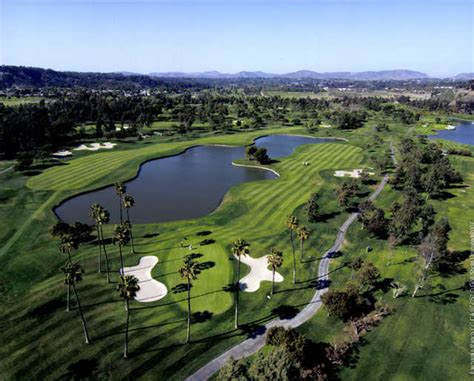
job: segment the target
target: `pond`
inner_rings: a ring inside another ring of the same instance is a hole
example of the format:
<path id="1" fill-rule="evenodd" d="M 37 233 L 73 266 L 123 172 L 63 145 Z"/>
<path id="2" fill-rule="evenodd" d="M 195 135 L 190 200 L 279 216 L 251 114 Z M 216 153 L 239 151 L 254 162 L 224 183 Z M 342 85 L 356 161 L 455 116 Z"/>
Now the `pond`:
<path id="1" fill-rule="evenodd" d="M 456 130 L 442 130 L 438 131 L 437 135 L 429 135 L 429 138 L 434 139 L 443 139 L 465 144 L 474 145 L 474 122 L 466 121 L 455 121 L 452 125 L 456 126 Z"/>
<path id="2" fill-rule="evenodd" d="M 132 223 L 148 223 L 174 221 L 202 217 L 212 212 L 218 207 L 227 191 L 234 185 L 244 182 L 273 179 L 277 177 L 273 172 L 264 169 L 232 166 L 232 161 L 245 157 L 245 147 L 211 146 L 199 146 L 190 148 L 178 155 L 151 160 L 141 165 L 137 177 L 125 183 L 128 193 L 135 198 L 135 206 L 130 210 Z M 112 185 L 102 189 L 82 194 L 69 199 L 55 208 L 54 212 L 63 222 L 72 223 L 77 221 L 92 224 L 89 214 L 91 204 L 99 203 L 110 212 L 112 223 L 119 223 L 119 200 Z M 267 148 L 269 156 L 273 159 L 288 156 L 300 145 L 337 141 L 333 139 L 326 139 L 285 135 L 271 135 L 254 140 L 257 146 Z"/>

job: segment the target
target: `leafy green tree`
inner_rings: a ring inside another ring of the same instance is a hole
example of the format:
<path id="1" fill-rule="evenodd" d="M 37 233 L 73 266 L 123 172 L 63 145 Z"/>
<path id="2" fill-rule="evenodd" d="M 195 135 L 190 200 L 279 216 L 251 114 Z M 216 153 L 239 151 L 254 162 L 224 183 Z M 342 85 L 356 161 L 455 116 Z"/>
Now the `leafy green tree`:
<path id="1" fill-rule="evenodd" d="M 135 252 L 133 236 L 131 220 L 130 219 L 130 214 L 129 210 L 134 206 L 135 202 L 134 198 L 130 195 L 124 195 L 123 198 L 123 207 L 125 207 L 127 220 L 126 219 L 127 227 L 130 233 L 131 247 L 131 253 L 134 254 Z"/>
<path id="2" fill-rule="evenodd" d="M 236 360 L 232 356 L 220 370 L 216 377 L 217 381 L 249 381 L 248 371 L 248 367 L 244 359 Z"/>
<path id="3" fill-rule="evenodd" d="M 349 262 L 347 265 L 351 270 L 351 279 L 354 279 L 354 276 L 355 272 L 359 270 L 362 266 L 364 262 L 364 261 L 361 257 L 357 257 L 357 258 Z"/>
<path id="4" fill-rule="evenodd" d="M 353 206 L 351 199 L 356 196 L 359 191 L 359 186 L 356 181 L 352 180 L 350 181 L 345 181 L 335 190 L 335 194 L 338 201 L 341 207 L 346 208 Z"/>
<path id="5" fill-rule="evenodd" d="M 296 260 L 294 242 L 294 235 L 295 231 L 297 231 L 299 224 L 298 226 L 298 221 L 296 216 L 292 215 L 289 215 L 286 222 L 286 227 L 289 232 L 292 250 L 293 260 L 293 284 L 297 283 L 296 282 Z"/>
<path id="6" fill-rule="evenodd" d="M 318 194 L 313 194 L 308 202 L 306 206 L 306 210 L 308 218 L 308 221 L 312 223 L 318 222 L 318 221 L 321 217 L 320 210 L 320 206 L 317 202 L 318 196 Z"/>
<path id="7" fill-rule="evenodd" d="M 240 239 L 232 242 L 232 253 L 238 258 L 237 265 L 237 279 L 235 287 L 236 298 L 235 303 L 235 328 L 238 328 L 239 300 L 240 284 L 240 272 L 241 256 L 249 255 L 250 251 L 249 246 L 251 245 L 244 240 Z"/>
<path id="8" fill-rule="evenodd" d="M 371 291 L 374 287 L 377 282 L 380 278 L 380 273 L 376 266 L 370 262 L 364 261 L 362 265 L 356 275 L 356 278 L 359 283 L 359 289 L 362 291 Z"/>
<path id="9" fill-rule="evenodd" d="M 259 148 L 258 148 L 254 155 L 255 158 L 259 164 L 266 164 L 270 162 L 270 159 L 267 153 L 267 149 L 263 147 Z"/>
<path id="10" fill-rule="evenodd" d="M 128 342 L 129 320 L 129 301 L 134 299 L 137 293 L 140 289 L 137 278 L 132 275 L 121 275 L 119 279 L 119 283 L 117 287 L 120 297 L 124 299 L 125 303 L 126 318 L 125 333 L 125 339 L 124 352 L 123 357 L 126 358 L 128 357 Z"/>
<path id="11" fill-rule="evenodd" d="M 61 221 L 59 221 L 49 228 L 49 234 L 54 237 L 60 237 L 66 235 L 70 233 L 70 227 L 68 224 Z"/>
<path id="12" fill-rule="evenodd" d="M 432 205 L 430 204 L 424 204 L 420 209 L 419 216 L 421 220 L 422 226 L 422 235 L 425 236 L 428 234 L 430 227 L 434 224 L 435 220 L 435 216 L 436 214 L 434 209 Z"/>
<path id="13" fill-rule="evenodd" d="M 350 130 L 355 129 L 362 127 L 365 121 L 366 117 L 365 113 L 361 112 L 351 111 L 340 111 L 336 113 L 334 118 L 335 125 L 337 128 Z"/>
<path id="14" fill-rule="evenodd" d="M 360 204 L 359 211 L 359 219 L 366 230 L 375 236 L 382 238 L 386 236 L 387 231 L 388 227 L 388 221 L 385 217 L 385 214 L 383 210 L 375 207 L 373 203 L 369 199 Z"/>
<path id="15" fill-rule="evenodd" d="M 80 302 L 79 296 L 76 288 L 76 284 L 82 281 L 82 275 L 84 271 L 81 266 L 77 263 L 66 262 L 65 266 L 60 269 L 64 275 L 64 284 L 68 285 L 68 290 L 71 286 L 75 295 L 78 308 L 81 320 L 85 338 L 85 343 L 89 345 L 90 339 L 88 332 L 86 321 L 84 316 Z"/>
<path id="16" fill-rule="evenodd" d="M 247 157 L 251 160 L 254 159 L 255 154 L 256 154 L 258 149 L 257 148 L 255 145 L 251 145 L 246 148 L 246 153 Z"/>
<path id="17" fill-rule="evenodd" d="M 285 346 L 278 346 L 273 348 L 267 354 L 259 353 L 256 358 L 252 361 L 248 371 L 249 379 L 254 380 L 271 381 L 275 380 L 284 381 L 292 381 L 301 379 L 302 365 Z"/>
<path id="18" fill-rule="evenodd" d="M 200 271 L 198 262 L 193 260 L 189 255 L 184 261 L 184 266 L 180 268 L 178 272 L 182 278 L 186 280 L 187 284 L 187 302 L 188 306 L 187 327 L 187 336 L 186 341 L 187 345 L 190 341 L 191 333 L 191 293 L 192 281 L 197 279 L 197 275 L 198 275 Z"/>
<path id="19" fill-rule="evenodd" d="M 310 231 L 304 226 L 300 226 L 297 230 L 297 234 L 298 238 L 300 241 L 300 262 L 301 262 L 303 258 L 303 254 L 304 242 L 308 239 L 310 235 Z"/>
<path id="20" fill-rule="evenodd" d="M 272 270 L 272 280 L 271 295 L 275 294 L 274 293 L 275 273 L 277 268 L 281 267 L 283 262 L 283 253 L 274 248 L 272 248 L 271 253 L 267 258 L 268 264 Z"/>

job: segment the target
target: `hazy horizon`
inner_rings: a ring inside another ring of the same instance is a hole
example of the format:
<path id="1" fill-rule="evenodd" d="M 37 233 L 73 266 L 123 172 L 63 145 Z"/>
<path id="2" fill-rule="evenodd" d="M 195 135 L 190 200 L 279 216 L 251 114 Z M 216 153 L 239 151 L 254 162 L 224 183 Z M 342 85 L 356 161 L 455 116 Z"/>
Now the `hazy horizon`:
<path id="1" fill-rule="evenodd" d="M 396 3 L 385 1 L 269 1 L 175 1 L 147 0 L 138 2 L 57 0 L 4 0 L 0 5 L 2 17 L 1 64 L 49 68 L 61 71 L 106 72 L 131 72 L 145 74 L 156 72 L 193 72 L 216 71 L 223 73 L 234 73 L 242 71 L 257 71 L 280 74 L 302 70 L 321 72 L 351 72 L 393 70 L 410 70 L 422 72 L 434 77 L 449 77 L 461 73 L 474 71 L 473 4 L 469 1 L 400 1 Z"/>

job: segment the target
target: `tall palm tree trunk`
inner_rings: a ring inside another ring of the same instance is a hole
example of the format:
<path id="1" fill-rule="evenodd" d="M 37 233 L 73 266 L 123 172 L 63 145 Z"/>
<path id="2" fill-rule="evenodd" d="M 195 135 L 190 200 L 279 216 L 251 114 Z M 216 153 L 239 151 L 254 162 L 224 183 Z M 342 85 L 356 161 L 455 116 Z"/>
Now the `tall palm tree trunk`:
<path id="1" fill-rule="evenodd" d="M 69 312 L 70 312 L 70 301 L 71 287 L 68 283 L 67 294 L 67 300 L 66 311 Z M 67 251 L 68 255 L 68 259 L 69 263 L 72 263 L 71 256 L 71 251 L 69 250 Z"/>
<path id="2" fill-rule="evenodd" d="M 131 248 L 132 248 L 131 253 L 134 254 L 135 254 L 134 242 L 132 230 L 130 219 L 129 212 L 129 210 L 128 207 L 126 211 L 127 215 L 127 221 L 129 222 L 130 226 L 130 230 Z"/>
<path id="3" fill-rule="evenodd" d="M 70 312 L 70 290 L 71 286 L 69 285 L 68 284 L 67 291 L 67 299 L 66 308 L 66 312 Z"/>
<path id="4" fill-rule="evenodd" d="M 271 295 L 275 294 L 274 293 L 274 289 L 275 275 L 275 268 L 273 268 L 272 275 L 272 280 Z"/>
<path id="5" fill-rule="evenodd" d="M 186 341 L 187 345 L 190 341 L 190 337 L 191 321 L 191 303 L 190 298 L 191 284 L 189 278 L 187 282 L 188 284 L 188 308 L 187 327 L 187 337 Z"/>
<path id="6" fill-rule="evenodd" d="M 129 307 L 128 305 L 129 303 L 127 298 L 125 302 L 126 315 L 126 319 L 125 336 L 124 355 L 123 357 L 126 358 L 128 357 L 128 339 L 129 321 Z"/>
<path id="7" fill-rule="evenodd" d="M 120 213 L 120 224 L 124 223 L 123 222 L 123 218 L 122 203 L 122 197 L 123 196 L 119 195 L 119 199 Z"/>
<path id="8" fill-rule="evenodd" d="M 291 229 L 290 231 L 290 236 L 292 249 L 293 259 L 293 284 L 297 283 L 296 282 L 296 263 L 295 250 L 294 246 L 293 233 Z"/>
<path id="9" fill-rule="evenodd" d="M 119 245 L 119 252 L 121 265 L 120 274 L 123 275 L 124 275 L 124 266 L 122 252 L 122 247 L 119 243 L 118 247 Z"/>
<path id="10" fill-rule="evenodd" d="M 236 289 L 236 294 L 235 313 L 235 327 L 237 330 L 238 326 L 238 322 L 239 304 L 239 299 L 240 285 L 239 280 L 240 282 L 240 257 L 239 255 L 238 262 L 237 276 Z"/>
<path id="11" fill-rule="evenodd" d="M 72 285 L 73 289 L 76 299 L 79 311 L 85 337 L 85 343 L 88 344 L 89 344 L 90 340 L 86 322 L 82 309 L 77 291 L 74 282 Z"/>
<path id="12" fill-rule="evenodd" d="M 98 224 L 96 224 L 97 236 L 98 243 L 99 247 L 98 267 L 98 272 L 101 273 L 102 271 L 101 267 L 102 257 L 102 244 L 100 234 L 100 229 Z"/>
<path id="13" fill-rule="evenodd" d="M 105 258 L 106 262 L 106 269 L 107 279 L 107 283 L 110 283 L 109 264 L 108 257 L 105 244 L 103 230 L 102 226 L 100 227 L 101 237 L 101 241 L 103 248 Z"/>

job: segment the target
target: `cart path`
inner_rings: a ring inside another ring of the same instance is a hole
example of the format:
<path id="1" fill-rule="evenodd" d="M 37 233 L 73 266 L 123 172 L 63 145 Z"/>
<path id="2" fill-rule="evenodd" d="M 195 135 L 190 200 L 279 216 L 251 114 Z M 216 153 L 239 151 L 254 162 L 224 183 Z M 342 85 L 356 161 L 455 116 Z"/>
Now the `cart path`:
<path id="1" fill-rule="evenodd" d="M 199 381 L 206 380 L 222 368 L 230 358 L 238 359 L 246 357 L 255 353 L 265 345 L 266 332 L 272 327 L 277 326 L 288 328 L 296 328 L 307 321 L 319 310 L 322 305 L 321 296 L 328 291 L 328 287 L 316 290 L 311 300 L 302 311 L 292 318 L 288 319 L 275 319 L 266 324 L 264 333 L 246 340 L 236 345 L 228 350 L 205 365 L 185 380 L 190 381 Z M 317 279 L 322 284 L 328 284 L 329 276 L 329 265 L 331 260 L 332 254 L 340 250 L 345 238 L 348 229 L 357 218 L 359 213 L 354 211 L 345 221 L 341 226 L 338 232 L 334 243 L 330 249 L 325 253 L 319 265 Z M 389 179 L 388 174 L 385 174 L 382 180 L 369 198 L 372 201 L 376 199 L 383 190 Z M 393 164 L 397 163 L 392 142 L 390 142 L 390 153 Z"/>

